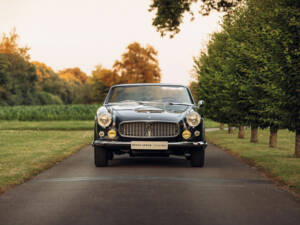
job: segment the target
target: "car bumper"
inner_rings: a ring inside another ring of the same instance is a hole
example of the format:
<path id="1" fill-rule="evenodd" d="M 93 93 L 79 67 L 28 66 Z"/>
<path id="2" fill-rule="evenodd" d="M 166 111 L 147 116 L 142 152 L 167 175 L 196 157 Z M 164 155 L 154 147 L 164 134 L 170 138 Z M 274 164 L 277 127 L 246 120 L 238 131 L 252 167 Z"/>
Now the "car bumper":
<path id="1" fill-rule="evenodd" d="M 174 150 L 179 149 L 177 150 L 188 149 L 196 149 L 198 148 L 205 149 L 207 145 L 207 142 L 200 141 L 198 142 L 168 142 L 168 150 Z M 94 140 L 92 143 L 93 146 L 102 147 L 108 149 L 130 149 L 131 147 L 131 142 L 110 141 L 100 140 Z"/>

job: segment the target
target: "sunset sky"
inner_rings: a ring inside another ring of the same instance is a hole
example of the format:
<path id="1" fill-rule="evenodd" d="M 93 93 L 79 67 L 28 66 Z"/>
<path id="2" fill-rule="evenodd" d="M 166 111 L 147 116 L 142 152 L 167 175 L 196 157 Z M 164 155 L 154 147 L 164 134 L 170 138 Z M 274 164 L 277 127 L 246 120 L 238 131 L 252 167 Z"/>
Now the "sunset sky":
<path id="1" fill-rule="evenodd" d="M 162 82 L 166 83 L 187 84 L 191 80 L 190 75 L 193 65 L 193 56 L 198 56 L 201 50 L 204 49 L 211 33 L 219 28 L 220 15 L 215 13 L 208 17 L 197 16 L 195 22 L 189 22 L 189 17 L 181 27 L 181 32 L 172 39 L 166 37 L 162 38 L 152 25 L 153 13 L 147 12 L 152 0 L 36 0 L 0 0 L 0 7 L 1 11 L 0 18 L 0 32 L 9 33 L 14 26 L 20 37 L 20 44 L 30 46 L 31 60 L 43 62 L 57 71 L 69 67 L 78 67 L 88 74 L 92 71 L 97 64 L 101 64 L 107 68 L 111 68 L 115 60 L 119 60 L 129 44 L 136 41 L 145 46 L 150 43 L 158 52 L 159 65 L 162 71 Z"/>

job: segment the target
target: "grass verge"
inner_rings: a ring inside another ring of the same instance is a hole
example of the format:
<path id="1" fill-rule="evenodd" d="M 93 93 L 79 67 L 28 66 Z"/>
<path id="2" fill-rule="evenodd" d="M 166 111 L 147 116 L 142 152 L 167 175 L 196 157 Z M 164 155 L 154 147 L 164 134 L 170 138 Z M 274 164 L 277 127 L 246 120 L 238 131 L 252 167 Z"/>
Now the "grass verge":
<path id="1" fill-rule="evenodd" d="M 213 121 L 209 119 L 205 119 L 207 118 L 203 119 L 205 120 L 205 128 L 219 128 L 220 124 L 220 123 Z"/>
<path id="2" fill-rule="evenodd" d="M 268 148 L 269 134 L 269 130 L 259 130 L 259 143 L 254 144 L 250 142 L 250 129 L 246 129 L 245 139 L 237 139 L 237 131 L 233 134 L 228 134 L 227 131 L 215 131 L 206 133 L 207 140 L 211 143 L 215 144 L 223 149 L 227 150 L 237 156 L 251 165 L 257 166 L 259 170 L 264 172 L 268 177 L 272 179 L 277 183 L 285 186 L 294 191 L 298 196 L 300 193 L 300 158 L 293 158 L 295 145 L 295 134 L 286 130 L 279 130 L 278 135 L 278 148 Z"/>
<path id="3" fill-rule="evenodd" d="M 92 131 L 68 131 L 50 130 L 46 131 L 38 130 L 27 130 L 23 131 L 9 130 L 0 130 L 0 193 L 3 192 L 14 185 L 22 183 L 55 164 L 57 162 L 62 160 L 76 152 L 92 141 Z"/>

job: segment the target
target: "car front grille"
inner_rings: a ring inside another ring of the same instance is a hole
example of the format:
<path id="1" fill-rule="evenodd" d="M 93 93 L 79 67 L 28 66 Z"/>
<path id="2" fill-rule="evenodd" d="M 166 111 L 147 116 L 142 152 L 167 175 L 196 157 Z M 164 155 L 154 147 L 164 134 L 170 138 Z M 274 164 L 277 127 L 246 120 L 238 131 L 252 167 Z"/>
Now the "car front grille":
<path id="1" fill-rule="evenodd" d="M 159 137 L 176 137 L 179 133 L 179 126 L 177 123 L 167 122 L 122 122 L 119 127 L 119 133 L 121 136 L 128 137 L 138 137 L 142 138 Z"/>

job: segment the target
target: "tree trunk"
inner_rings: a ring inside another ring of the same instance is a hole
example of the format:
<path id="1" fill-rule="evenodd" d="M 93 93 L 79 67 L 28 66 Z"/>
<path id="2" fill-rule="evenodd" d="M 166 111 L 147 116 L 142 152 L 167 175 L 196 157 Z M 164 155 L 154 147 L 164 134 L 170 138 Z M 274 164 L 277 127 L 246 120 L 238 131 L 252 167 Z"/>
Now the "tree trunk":
<path id="1" fill-rule="evenodd" d="M 233 134 L 233 127 L 229 125 L 228 126 L 228 134 Z"/>
<path id="2" fill-rule="evenodd" d="M 239 124 L 239 129 L 238 138 L 243 139 L 245 136 L 244 126 L 240 125 Z"/>
<path id="3" fill-rule="evenodd" d="M 220 123 L 220 130 L 224 130 L 224 123 Z"/>
<path id="4" fill-rule="evenodd" d="M 257 143 L 258 141 L 258 127 L 256 126 L 251 126 L 251 137 L 250 142 L 253 143 Z"/>
<path id="5" fill-rule="evenodd" d="M 270 127 L 270 132 L 269 143 L 269 147 L 272 148 L 276 148 L 277 146 L 277 136 L 278 128 L 276 127 Z"/>
<path id="6" fill-rule="evenodd" d="M 295 145 L 295 157 L 300 158 L 300 130 L 296 130 Z"/>

